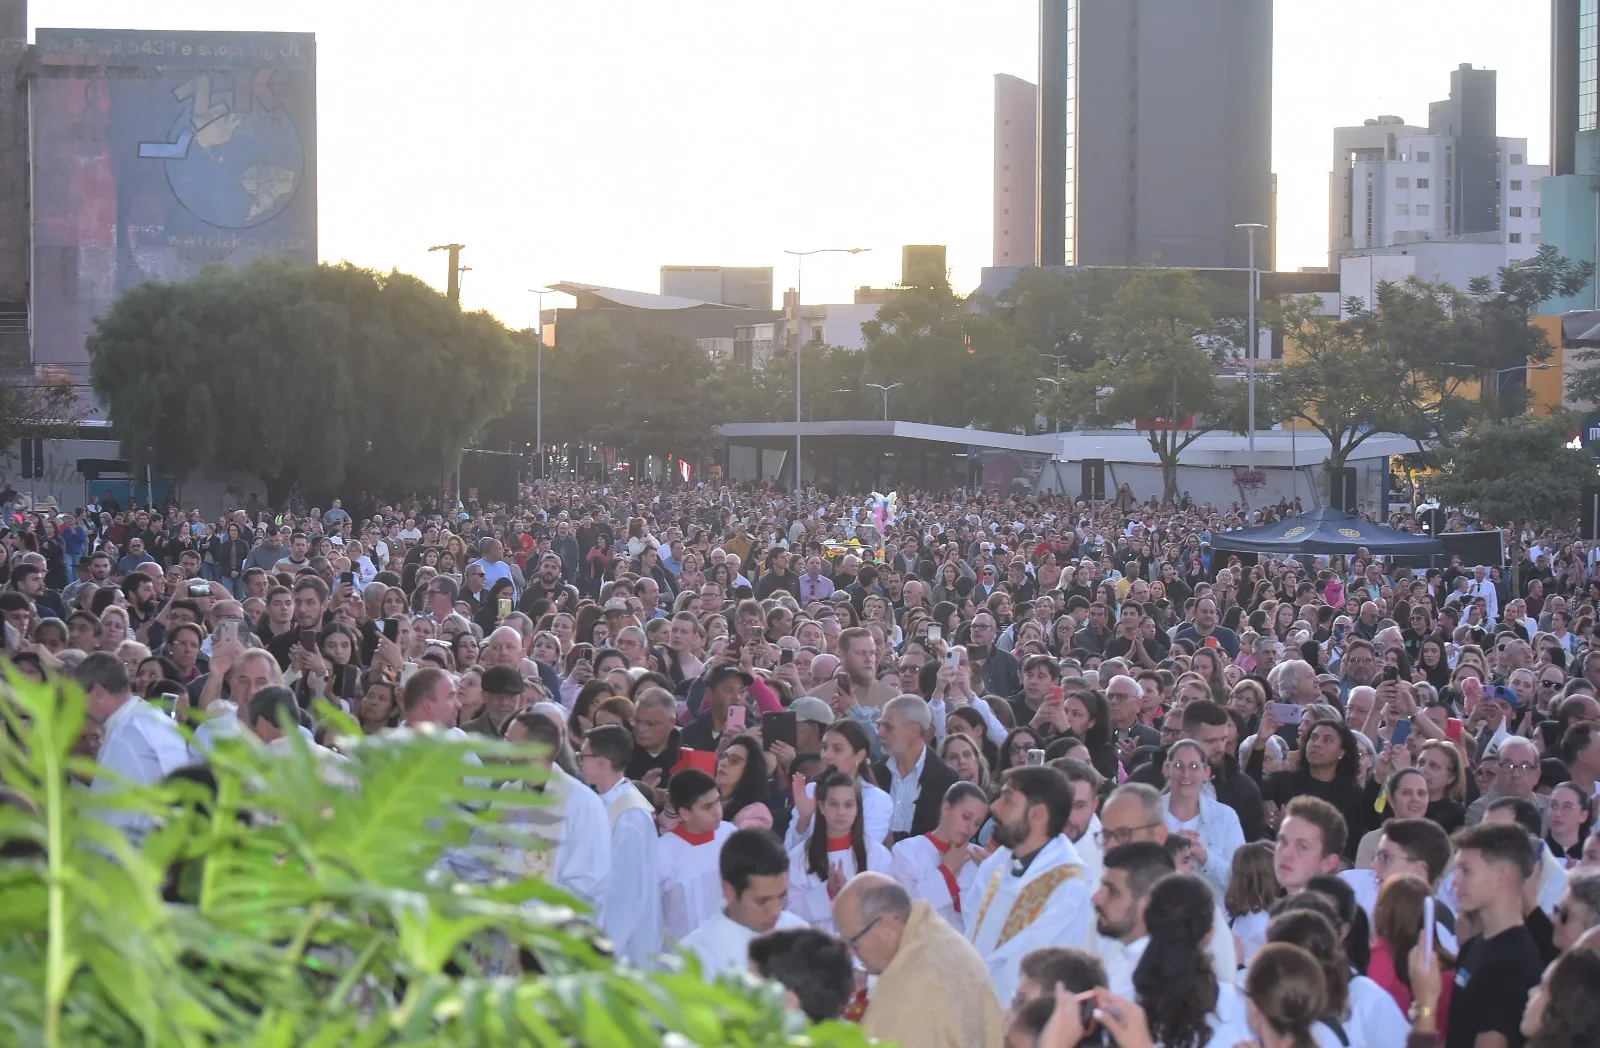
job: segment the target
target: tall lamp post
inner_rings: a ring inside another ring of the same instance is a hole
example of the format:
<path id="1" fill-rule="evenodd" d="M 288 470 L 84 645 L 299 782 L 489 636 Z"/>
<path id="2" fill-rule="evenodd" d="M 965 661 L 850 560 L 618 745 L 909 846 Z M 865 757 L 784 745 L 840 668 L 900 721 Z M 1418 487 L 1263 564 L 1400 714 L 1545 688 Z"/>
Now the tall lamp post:
<path id="1" fill-rule="evenodd" d="M 1060 379 L 1043 376 L 1038 376 L 1036 380 L 1040 383 L 1047 383 L 1054 388 L 1055 391 L 1059 393 L 1062 383 Z M 1059 435 L 1060 431 L 1060 421 L 1059 416 L 1057 413 L 1053 418 L 1055 434 Z"/>
<path id="2" fill-rule="evenodd" d="M 894 389 L 902 387 L 904 383 L 898 382 L 888 385 L 884 385 L 876 383 L 865 383 L 866 386 L 877 389 L 881 392 L 883 399 L 883 417 L 884 421 L 889 421 L 889 392 Z"/>
<path id="3" fill-rule="evenodd" d="M 1249 300 L 1248 307 L 1248 345 L 1247 350 L 1248 446 L 1251 470 L 1255 468 L 1255 361 L 1258 349 L 1258 340 L 1256 320 L 1258 292 L 1258 279 L 1255 261 L 1255 237 L 1257 230 L 1267 230 L 1267 225 L 1263 223 L 1239 223 L 1234 226 L 1248 231 Z"/>
<path id="4" fill-rule="evenodd" d="M 796 257 L 797 268 L 795 313 L 795 435 L 794 486 L 796 514 L 800 513 L 802 489 L 802 439 L 801 435 L 802 413 L 802 356 L 801 352 L 804 342 L 800 333 L 803 281 L 803 262 L 806 257 L 826 253 L 860 254 L 871 249 L 858 247 L 846 249 L 831 248 L 796 251 L 786 249 L 784 253 Z"/>
<path id="5" fill-rule="evenodd" d="M 542 302 L 545 294 L 554 293 L 555 289 L 545 286 L 528 289 L 538 297 L 538 313 L 536 333 L 536 444 L 538 451 L 538 479 L 542 481 L 545 477 L 544 446 L 542 442 L 542 355 L 543 343 L 542 320 Z"/>

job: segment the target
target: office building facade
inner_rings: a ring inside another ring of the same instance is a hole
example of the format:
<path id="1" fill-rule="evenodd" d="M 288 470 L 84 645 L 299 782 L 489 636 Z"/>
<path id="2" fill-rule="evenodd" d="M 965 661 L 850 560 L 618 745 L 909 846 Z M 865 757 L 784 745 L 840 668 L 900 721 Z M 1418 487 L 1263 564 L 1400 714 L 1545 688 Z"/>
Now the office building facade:
<path id="1" fill-rule="evenodd" d="M 1543 242 L 1557 247 L 1564 257 L 1600 261 L 1600 246 L 1596 236 L 1600 205 L 1600 124 L 1597 120 L 1597 104 L 1600 100 L 1600 0 L 1554 0 L 1552 5 L 1551 90 L 1551 175 L 1542 183 L 1541 234 Z M 1600 290 L 1594 282 L 1572 297 L 1547 300 L 1538 310 L 1549 316 L 1580 309 L 1600 309 Z"/>
<path id="2" fill-rule="evenodd" d="M 1040 0 L 1038 184 L 1039 257 L 1041 264 L 1245 267 L 1249 243 L 1237 223 L 1271 223 L 1271 79 L 1273 16 L 1271 0 Z M 1273 237 L 1270 228 L 1256 264 L 1271 267 Z"/>
<path id="3" fill-rule="evenodd" d="M 1036 184 L 1037 162 L 1036 133 L 1038 88 L 1035 84 L 1007 74 L 997 74 L 995 78 L 994 119 L 993 266 L 1027 266 L 1037 263 Z"/>

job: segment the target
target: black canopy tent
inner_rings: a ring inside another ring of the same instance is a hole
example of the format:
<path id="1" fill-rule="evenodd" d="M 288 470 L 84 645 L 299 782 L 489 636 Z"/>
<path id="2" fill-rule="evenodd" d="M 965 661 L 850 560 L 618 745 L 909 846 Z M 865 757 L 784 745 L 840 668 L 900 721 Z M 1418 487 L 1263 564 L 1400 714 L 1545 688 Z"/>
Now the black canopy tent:
<path id="1" fill-rule="evenodd" d="M 1214 551 L 1265 554 L 1350 554 L 1363 547 L 1373 554 L 1425 557 L 1443 552 L 1443 544 L 1435 538 L 1402 532 L 1326 506 L 1268 525 L 1226 532 L 1212 532 L 1210 545 Z"/>

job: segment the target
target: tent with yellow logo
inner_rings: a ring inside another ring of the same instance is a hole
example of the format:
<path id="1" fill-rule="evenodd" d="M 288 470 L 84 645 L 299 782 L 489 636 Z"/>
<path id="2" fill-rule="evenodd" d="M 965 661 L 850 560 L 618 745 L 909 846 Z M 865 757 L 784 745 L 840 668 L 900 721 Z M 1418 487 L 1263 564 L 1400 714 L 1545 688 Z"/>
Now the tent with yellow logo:
<path id="1" fill-rule="evenodd" d="M 1210 545 L 1214 551 L 1266 554 L 1351 554 L 1363 548 L 1374 554 L 1425 556 L 1443 552 L 1442 543 L 1425 535 L 1413 534 L 1371 522 L 1329 507 L 1321 507 L 1305 513 L 1267 525 L 1227 532 L 1212 531 Z"/>

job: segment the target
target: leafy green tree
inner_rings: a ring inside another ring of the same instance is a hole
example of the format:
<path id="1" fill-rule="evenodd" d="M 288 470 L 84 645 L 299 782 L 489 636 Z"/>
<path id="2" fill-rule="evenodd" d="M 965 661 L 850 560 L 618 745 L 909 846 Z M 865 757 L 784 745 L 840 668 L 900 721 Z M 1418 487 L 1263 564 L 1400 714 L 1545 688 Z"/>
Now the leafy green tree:
<path id="1" fill-rule="evenodd" d="M 81 691 L 13 679 L 0 700 L 0 845 L 0 1027 L 5 1045 L 21 1048 L 345 1048 L 510 1048 L 523 1045 L 610 1048 L 671 1044 L 852 1048 L 866 1044 L 859 1028 L 835 1022 L 809 1028 L 783 1008 L 781 990 L 737 979 L 708 984 L 696 969 L 643 973 L 623 968 L 598 951 L 583 905 L 537 877 L 479 884 L 440 875 L 446 850 L 505 836 L 507 804 L 539 803 L 533 791 L 492 789 L 486 782 L 520 786 L 540 781 L 527 751 L 479 739 L 487 760 L 464 781 L 462 746 L 429 737 L 362 741 L 347 747 L 348 760 L 329 764 L 289 729 L 290 751 L 280 754 L 237 740 L 223 740 L 206 762 L 212 786 L 194 778 L 96 793 L 68 783 L 96 773 L 94 760 L 73 750 L 87 711 Z M 108 807 L 146 814 L 153 829 L 133 844 L 103 818 Z M 485 959 L 523 956 L 541 973 L 492 977 Z M 326 708 L 337 729 L 359 735 L 356 725 Z"/>
<path id="2" fill-rule="evenodd" d="M 1032 348 L 1041 356 L 1045 375 L 1054 377 L 1060 372 L 1085 372 L 1100 360 L 1098 350 L 1104 315 L 1118 288 L 1130 278 L 1126 270 L 1085 269 L 1032 269 L 1023 271 L 1000 296 L 994 308 L 1018 344 Z"/>
<path id="3" fill-rule="evenodd" d="M 891 414 L 894 418 L 951 426 L 1009 431 L 1027 428 L 1033 418 L 1036 395 L 1034 387 L 1039 370 L 1038 352 L 1018 345 L 1002 319 L 956 295 L 947 283 L 928 288 L 902 289 L 862 328 L 865 341 L 865 381 L 905 384 L 892 395 Z"/>
<path id="4" fill-rule="evenodd" d="M 1352 331 L 1408 369 L 1407 387 L 1419 417 L 1418 427 L 1425 427 L 1434 439 L 1448 442 L 1478 415 L 1502 417 L 1523 407 L 1515 398 L 1500 395 L 1504 370 L 1546 360 L 1553 351 L 1542 331 L 1530 322 L 1535 308 L 1549 298 L 1576 294 L 1594 274 L 1593 262 L 1567 260 L 1553 245 L 1543 245 L 1534 257 L 1500 269 L 1495 278 L 1474 277 L 1464 292 L 1447 283 L 1417 280 L 1379 284 L 1373 301 L 1352 300 L 1346 305 Z M 1475 381 L 1479 387 L 1476 403 L 1468 394 L 1466 386 Z"/>
<path id="5" fill-rule="evenodd" d="M 620 349 L 611 357 L 604 380 L 608 387 L 603 410 L 594 422 L 594 440 L 612 445 L 633 458 L 649 454 L 686 457 L 694 461 L 709 451 L 715 440 L 715 425 L 726 418 L 727 408 L 721 389 L 713 383 L 714 366 L 707 352 L 690 339 L 655 331 L 644 331 L 634 347 Z"/>
<path id="6" fill-rule="evenodd" d="M 1562 522 L 1577 519 L 1584 489 L 1596 482 L 1596 465 L 1589 453 L 1567 447 L 1573 421 L 1568 417 L 1535 418 L 1526 416 L 1475 426 L 1455 443 L 1443 473 L 1428 482 L 1428 491 L 1450 506 L 1460 506 L 1495 524 L 1525 520 Z"/>
<path id="7" fill-rule="evenodd" d="M 1213 369 L 1226 348 L 1210 337 L 1215 327 L 1198 281 L 1191 271 L 1150 269 L 1136 272 L 1119 288 L 1105 316 L 1101 347 L 1104 359 L 1075 390 L 1080 399 L 1088 382 L 1105 392 L 1096 402 L 1092 414 L 1103 424 L 1133 423 L 1144 433 L 1163 470 L 1164 498 L 1177 499 L 1177 469 L 1183 451 L 1201 436 L 1218 428 L 1239 432 L 1245 428 L 1242 383 L 1223 388 Z"/>
<path id="8" fill-rule="evenodd" d="M 347 264 L 306 266 L 262 258 L 239 270 L 214 266 L 183 282 L 142 284 L 123 294 L 97 323 L 88 343 L 93 387 L 108 411 L 127 458 L 171 470 L 248 471 L 263 479 L 270 503 L 280 505 L 297 482 L 311 493 L 333 493 L 352 475 L 373 488 L 435 484 L 469 438 L 508 407 L 525 365 L 524 355 L 501 324 L 486 313 L 465 313 L 418 279 L 398 272 L 382 275 Z"/>
<path id="9" fill-rule="evenodd" d="M 1420 439 L 1428 434 L 1419 430 L 1423 419 L 1413 399 L 1415 392 L 1409 370 L 1389 353 L 1386 346 L 1364 339 L 1351 325 L 1323 314 L 1321 300 L 1312 295 L 1290 300 L 1282 306 L 1277 319 L 1286 340 L 1286 362 L 1273 372 L 1267 385 L 1273 410 L 1280 417 L 1304 420 L 1330 441 L 1329 468 L 1341 468 L 1356 449 L 1376 432 L 1408 433 Z"/>

